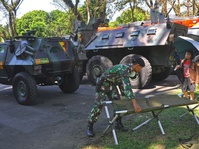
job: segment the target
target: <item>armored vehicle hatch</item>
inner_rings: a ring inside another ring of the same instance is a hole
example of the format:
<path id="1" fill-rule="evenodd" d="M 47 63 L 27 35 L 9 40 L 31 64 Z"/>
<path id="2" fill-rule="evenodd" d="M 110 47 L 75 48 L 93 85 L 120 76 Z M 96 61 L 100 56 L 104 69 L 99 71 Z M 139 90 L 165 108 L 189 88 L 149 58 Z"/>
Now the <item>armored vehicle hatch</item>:
<path id="1" fill-rule="evenodd" d="M 170 61 L 171 54 L 175 52 L 174 51 L 173 40 L 177 37 L 181 35 L 186 35 L 188 28 L 185 26 L 167 21 L 167 22 L 156 24 L 135 24 L 122 26 L 115 29 L 96 32 L 87 43 L 85 46 L 86 53 L 88 58 L 84 67 L 86 73 L 91 83 L 95 84 L 96 78 L 98 75 L 102 74 L 105 70 L 113 65 L 121 63 L 131 63 L 131 59 L 132 55 L 137 55 L 144 60 L 146 65 L 138 75 L 132 75 L 131 83 L 133 88 L 142 88 L 149 84 L 151 80 L 159 81 L 164 79 L 168 77 L 172 71 L 172 64 Z M 92 32 L 92 30 L 82 30 L 80 29 L 79 33 L 84 35 L 88 32 Z"/>

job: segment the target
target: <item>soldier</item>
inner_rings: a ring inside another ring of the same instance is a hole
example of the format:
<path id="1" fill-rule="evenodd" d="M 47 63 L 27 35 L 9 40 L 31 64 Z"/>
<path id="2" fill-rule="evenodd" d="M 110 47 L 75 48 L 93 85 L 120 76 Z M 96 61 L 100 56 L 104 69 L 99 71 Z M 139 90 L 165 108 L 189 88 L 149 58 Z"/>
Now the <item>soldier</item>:
<path id="1" fill-rule="evenodd" d="M 90 137 L 94 137 L 93 125 L 97 120 L 97 119 L 101 112 L 103 105 L 100 103 L 105 100 L 108 96 L 109 100 L 116 100 L 120 99 L 119 93 L 117 89 L 117 85 L 119 87 L 122 96 L 125 96 L 126 100 L 131 100 L 132 103 L 136 112 L 140 112 L 141 110 L 140 106 L 136 102 L 134 94 L 132 90 L 130 82 L 129 77 L 132 71 L 139 73 L 141 70 L 145 65 L 144 61 L 139 57 L 137 56 L 133 56 L 132 59 L 132 64 L 127 65 L 121 64 L 116 65 L 106 70 L 100 77 L 97 81 L 96 84 L 96 95 L 94 107 L 93 107 L 89 116 L 88 117 L 87 136 Z M 120 116 L 116 119 L 116 123 L 115 127 L 120 130 L 125 131 L 129 130 L 128 129 L 124 127 L 121 121 L 121 116 Z"/>

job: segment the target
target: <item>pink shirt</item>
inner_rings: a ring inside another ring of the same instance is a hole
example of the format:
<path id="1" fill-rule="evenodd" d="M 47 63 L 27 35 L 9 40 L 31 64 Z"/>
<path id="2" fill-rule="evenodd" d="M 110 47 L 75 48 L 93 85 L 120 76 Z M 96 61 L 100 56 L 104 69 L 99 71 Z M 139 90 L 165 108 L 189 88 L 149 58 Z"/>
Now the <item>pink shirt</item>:
<path id="1" fill-rule="evenodd" d="M 183 68 L 184 68 L 183 72 L 184 70 L 184 76 L 185 78 L 190 77 L 189 66 L 190 68 L 191 61 L 190 60 L 186 60 L 184 63 Z"/>

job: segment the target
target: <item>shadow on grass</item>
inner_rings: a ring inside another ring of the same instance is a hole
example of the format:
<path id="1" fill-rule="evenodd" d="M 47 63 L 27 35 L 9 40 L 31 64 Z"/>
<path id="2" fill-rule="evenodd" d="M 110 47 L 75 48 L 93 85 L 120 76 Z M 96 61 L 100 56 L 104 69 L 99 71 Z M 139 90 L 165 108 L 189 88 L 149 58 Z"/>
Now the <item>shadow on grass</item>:
<path id="1" fill-rule="evenodd" d="M 126 127 L 130 129 L 127 133 L 116 131 L 119 143 L 119 145 L 114 145 L 114 140 L 110 129 L 103 137 L 99 137 L 95 140 L 94 138 L 92 143 L 90 142 L 83 146 L 82 145 L 82 149 L 139 149 L 183 149 L 182 145 L 179 142 L 179 138 L 188 138 L 199 131 L 199 128 L 194 117 L 191 112 L 187 114 L 182 117 L 179 117 L 183 114 L 187 112 L 186 106 L 182 106 L 178 107 L 174 107 L 166 109 L 159 115 L 159 118 L 165 131 L 165 135 L 162 134 L 158 126 L 156 119 L 155 119 L 145 126 L 144 126 L 137 130 L 132 132 L 131 129 L 135 127 L 148 119 L 152 116 L 151 112 L 144 113 L 140 113 L 128 115 L 123 118 L 123 121 Z M 199 115 L 199 109 L 196 109 L 194 114 Z M 165 94 L 165 98 L 170 95 Z"/>

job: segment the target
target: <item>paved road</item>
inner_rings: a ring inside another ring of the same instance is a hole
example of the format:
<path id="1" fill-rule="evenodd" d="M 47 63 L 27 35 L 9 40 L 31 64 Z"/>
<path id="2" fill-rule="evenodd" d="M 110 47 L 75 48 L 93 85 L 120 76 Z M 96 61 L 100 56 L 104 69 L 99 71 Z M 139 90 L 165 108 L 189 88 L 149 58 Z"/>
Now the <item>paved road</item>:
<path id="1" fill-rule="evenodd" d="M 93 86 L 89 85 L 85 77 L 80 87 L 74 94 L 64 94 L 59 90 L 58 86 L 38 87 L 39 97 L 39 104 L 32 106 L 23 106 L 18 104 L 14 98 L 12 91 L 12 87 L 10 86 L 0 84 L 0 149 L 71 149 L 75 149 L 79 147 L 83 143 L 91 141 L 87 138 L 85 133 L 86 125 L 86 120 L 94 101 L 95 90 Z M 138 89 L 134 90 L 136 96 L 144 96 L 148 94 L 161 93 L 167 93 L 173 89 L 178 88 L 179 82 L 176 76 L 171 75 L 166 80 L 159 82 L 152 82 L 146 89 L 140 90 Z M 100 134 L 103 130 L 102 123 L 106 120 L 103 112 L 99 121 L 101 121 L 95 125 L 98 128 L 95 133 Z"/>

